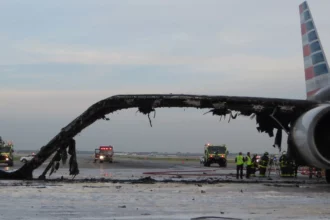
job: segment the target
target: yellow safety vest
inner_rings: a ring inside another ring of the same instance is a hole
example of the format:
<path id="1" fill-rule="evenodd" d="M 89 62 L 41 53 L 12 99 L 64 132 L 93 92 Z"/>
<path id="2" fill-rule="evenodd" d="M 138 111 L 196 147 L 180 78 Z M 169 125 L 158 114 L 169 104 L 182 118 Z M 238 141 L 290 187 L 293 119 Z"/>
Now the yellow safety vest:
<path id="1" fill-rule="evenodd" d="M 247 160 L 246 165 L 248 165 L 248 166 L 252 165 L 252 162 L 250 156 L 247 156 Z"/>
<path id="2" fill-rule="evenodd" d="M 243 157 L 242 155 L 238 155 L 236 158 L 236 165 L 243 165 L 244 164 Z"/>

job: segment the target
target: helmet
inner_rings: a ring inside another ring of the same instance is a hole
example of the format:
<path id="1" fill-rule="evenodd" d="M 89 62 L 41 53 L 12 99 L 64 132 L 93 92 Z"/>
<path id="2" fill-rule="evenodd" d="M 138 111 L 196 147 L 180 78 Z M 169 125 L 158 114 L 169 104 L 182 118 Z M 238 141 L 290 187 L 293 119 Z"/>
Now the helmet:
<path id="1" fill-rule="evenodd" d="M 265 152 L 264 155 L 269 155 L 269 153 L 267 152 Z"/>

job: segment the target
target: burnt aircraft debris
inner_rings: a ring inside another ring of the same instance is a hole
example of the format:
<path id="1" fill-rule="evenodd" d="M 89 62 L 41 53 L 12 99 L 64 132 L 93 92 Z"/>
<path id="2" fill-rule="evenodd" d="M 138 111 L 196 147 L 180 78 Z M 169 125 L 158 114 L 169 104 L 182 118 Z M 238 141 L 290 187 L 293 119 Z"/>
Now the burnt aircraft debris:
<path id="1" fill-rule="evenodd" d="M 237 112 L 234 116 L 232 112 L 233 111 L 231 111 L 227 109 L 211 109 L 211 110 L 203 114 L 204 115 L 209 113 L 212 112 L 212 115 L 216 115 L 220 116 L 220 119 L 219 120 L 221 121 L 223 115 L 225 120 L 227 114 L 231 115 L 229 117 L 228 124 L 230 121 L 230 119 L 237 119 L 235 118 L 239 115 L 238 114 Z"/>
<path id="2" fill-rule="evenodd" d="M 118 95 L 109 97 L 94 104 L 60 131 L 57 135 L 44 146 L 40 150 L 33 159 L 17 170 L 12 172 L 0 171 L 0 179 L 33 179 L 33 170 L 38 168 L 44 162 L 55 153 L 56 154 L 39 179 L 44 179 L 47 172 L 51 169 L 51 173 L 56 172 L 59 166 L 59 162 L 62 158 L 62 162 L 66 161 L 67 153 L 71 155 L 69 160 L 70 170 L 70 175 L 75 176 L 79 174 L 78 165 L 76 155 L 76 146 L 74 137 L 84 129 L 100 119 L 106 119 L 106 115 L 120 110 L 132 108 L 138 108 L 138 111 L 148 116 L 150 125 L 152 126 L 149 114 L 153 111 L 155 116 L 155 108 L 184 108 L 211 109 L 212 115 L 224 116 L 229 114 L 231 119 L 235 119 L 238 115 L 255 117 L 258 125 L 257 131 L 267 133 L 272 138 L 274 129 L 280 130 L 285 129 L 289 130 L 290 125 L 304 112 L 321 104 L 317 101 L 303 100 L 291 100 L 274 98 L 274 99 L 250 97 L 222 96 L 195 95 L 173 94 L 157 94 L 155 95 Z M 275 143 L 277 147 L 282 135 L 278 133 Z M 231 112 L 237 112 L 235 116 Z"/>

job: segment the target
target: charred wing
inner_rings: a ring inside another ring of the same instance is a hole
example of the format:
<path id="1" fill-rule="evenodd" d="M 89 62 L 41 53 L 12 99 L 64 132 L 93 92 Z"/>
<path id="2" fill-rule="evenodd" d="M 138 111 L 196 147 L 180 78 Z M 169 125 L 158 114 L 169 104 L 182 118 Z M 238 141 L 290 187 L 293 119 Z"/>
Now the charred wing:
<path id="1" fill-rule="evenodd" d="M 209 109 L 215 115 L 224 117 L 228 115 L 230 119 L 235 119 L 238 115 L 245 116 L 249 116 L 254 115 L 257 123 L 257 128 L 259 132 L 266 132 L 269 136 L 273 136 L 273 129 L 289 131 L 293 123 L 305 112 L 316 107 L 321 104 L 315 101 L 284 99 L 279 99 L 248 97 L 220 96 L 194 95 L 174 94 L 158 94 L 154 95 L 119 95 L 110 97 L 94 104 L 60 131 L 52 140 L 40 149 L 39 153 L 28 163 L 24 165 L 15 172 L 8 173 L 4 171 L 0 172 L 0 178 L 7 179 L 21 179 L 32 178 L 32 171 L 37 168 L 49 157 L 54 153 L 65 149 L 72 145 L 74 137 L 84 129 L 99 119 L 107 119 L 106 115 L 122 109 L 137 108 L 142 113 L 149 116 L 151 112 L 155 112 L 156 108 L 169 108 L 174 107 L 185 108 L 189 107 L 201 109 Z M 70 173 L 74 176 L 79 173 L 75 152 L 71 146 L 68 151 L 71 156 L 70 161 Z M 62 156 L 62 160 L 66 160 L 66 154 Z M 55 161 L 61 160 L 57 157 Z M 54 170 L 58 168 L 57 164 Z"/>

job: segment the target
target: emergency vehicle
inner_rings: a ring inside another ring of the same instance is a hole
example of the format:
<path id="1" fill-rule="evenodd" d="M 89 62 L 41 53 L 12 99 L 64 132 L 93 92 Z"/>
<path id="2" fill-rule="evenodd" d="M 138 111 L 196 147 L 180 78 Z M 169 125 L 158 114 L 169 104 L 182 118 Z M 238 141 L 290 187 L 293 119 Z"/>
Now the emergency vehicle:
<path id="1" fill-rule="evenodd" d="M 100 163 L 107 162 L 113 163 L 113 146 L 101 146 L 97 149 L 95 149 L 94 162 L 95 164 L 98 159 Z"/>
<path id="2" fill-rule="evenodd" d="M 204 166 L 209 167 L 212 163 L 216 163 L 219 164 L 220 167 L 227 167 L 227 157 L 228 153 L 229 153 L 225 144 L 221 145 L 214 145 L 207 143 L 209 144 L 205 144 L 204 151 L 204 158 L 203 163 L 204 161 Z"/>
<path id="3" fill-rule="evenodd" d="M 12 142 L 10 141 L 7 143 L 5 143 L 1 138 L 0 147 L 0 163 L 4 163 L 11 167 L 14 166 L 14 155 L 13 157 L 14 150 L 14 146 Z"/>

